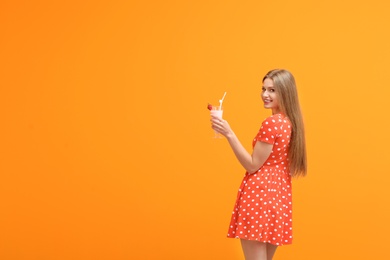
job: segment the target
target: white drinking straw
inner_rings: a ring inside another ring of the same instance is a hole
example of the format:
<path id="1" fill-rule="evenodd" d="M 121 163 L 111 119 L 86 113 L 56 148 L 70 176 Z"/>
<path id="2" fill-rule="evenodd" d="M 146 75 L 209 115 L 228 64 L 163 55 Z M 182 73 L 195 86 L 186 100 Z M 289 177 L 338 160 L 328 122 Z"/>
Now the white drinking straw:
<path id="1" fill-rule="evenodd" d="M 220 106 L 220 110 L 222 110 L 222 104 L 224 99 L 226 95 L 226 92 L 225 92 L 221 100 L 219 100 Z"/>

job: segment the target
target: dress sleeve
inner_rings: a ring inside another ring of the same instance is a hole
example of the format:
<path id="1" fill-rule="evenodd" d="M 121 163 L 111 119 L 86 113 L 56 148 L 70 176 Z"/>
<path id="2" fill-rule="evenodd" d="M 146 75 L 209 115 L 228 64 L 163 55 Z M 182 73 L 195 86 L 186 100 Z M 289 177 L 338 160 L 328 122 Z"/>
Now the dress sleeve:
<path id="1" fill-rule="evenodd" d="M 273 144 L 275 143 L 275 139 L 277 135 L 278 128 L 276 126 L 276 119 L 271 116 L 272 117 L 269 117 L 263 121 L 260 129 L 255 139 L 257 141 L 265 142 L 266 143 Z"/>

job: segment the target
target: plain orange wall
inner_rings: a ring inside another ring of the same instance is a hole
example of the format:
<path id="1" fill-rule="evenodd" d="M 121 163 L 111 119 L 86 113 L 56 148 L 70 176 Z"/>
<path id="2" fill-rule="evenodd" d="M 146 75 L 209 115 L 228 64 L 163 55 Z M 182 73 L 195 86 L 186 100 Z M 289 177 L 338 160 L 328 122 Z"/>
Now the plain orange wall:
<path id="1" fill-rule="evenodd" d="M 238 241 L 225 238 L 237 190 L 244 172 L 229 149 L 226 140 L 213 140 L 206 103 L 215 103 L 227 91 L 224 115 L 248 149 L 262 119 L 270 113 L 263 109 L 259 97 L 262 76 L 272 68 L 287 68 L 295 74 L 306 124 L 309 167 L 308 177 L 294 181 L 294 244 L 279 248 L 275 259 L 388 259 L 387 238 L 390 231 L 389 180 L 389 91 L 390 41 L 388 37 L 390 3 L 386 0 L 358 1 L 169 1 L 1 1 L 0 6 L 0 82 L 1 134 L 0 153 L 0 259 L 48 259 L 243 259 Z"/>

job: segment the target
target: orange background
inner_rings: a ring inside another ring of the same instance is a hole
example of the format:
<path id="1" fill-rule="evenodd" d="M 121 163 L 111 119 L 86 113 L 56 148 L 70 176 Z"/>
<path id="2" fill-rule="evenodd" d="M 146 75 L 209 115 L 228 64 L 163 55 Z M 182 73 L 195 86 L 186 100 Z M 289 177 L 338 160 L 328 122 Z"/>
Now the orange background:
<path id="1" fill-rule="evenodd" d="M 226 90 L 224 116 L 248 149 L 262 121 L 271 112 L 263 109 L 259 97 L 262 76 L 272 68 L 287 68 L 295 75 L 306 123 L 309 169 L 307 178 L 294 180 L 294 244 L 278 249 L 275 259 L 389 259 L 390 254 L 387 248 L 390 215 L 389 196 L 389 94 L 390 41 L 388 35 L 390 2 L 385 0 L 361 1 L 174 1 L 0 1 L 0 106 L 1 110 L 0 205 L 0 259 L 242 259 L 239 241 L 225 238 L 237 190 L 244 172 L 224 140 L 213 140 L 206 103 L 216 104 Z"/>

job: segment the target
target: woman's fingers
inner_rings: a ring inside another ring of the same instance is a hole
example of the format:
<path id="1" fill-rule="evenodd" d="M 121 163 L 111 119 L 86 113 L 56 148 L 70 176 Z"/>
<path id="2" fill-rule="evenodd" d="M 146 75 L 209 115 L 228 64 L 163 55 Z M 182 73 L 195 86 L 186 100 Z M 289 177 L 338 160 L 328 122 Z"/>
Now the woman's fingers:
<path id="1" fill-rule="evenodd" d="M 222 119 L 217 117 L 213 117 L 209 120 L 212 121 L 214 123 L 223 123 L 225 120 Z"/>
<path id="2" fill-rule="evenodd" d="M 227 121 L 219 117 L 213 116 L 211 116 L 210 122 L 211 120 L 211 125 L 212 129 L 219 133 L 224 134 L 227 130 L 228 132 L 228 126 L 229 128 Z"/>
<path id="3" fill-rule="evenodd" d="M 212 121 L 212 128 L 217 131 L 222 133 L 223 132 L 227 129 L 226 128 L 224 124 L 224 122 L 227 122 L 224 120 L 214 120 L 216 121 Z"/>
<path id="4" fill-rule="evenodd" d="M 223 127 L 224 121 L 219 119 L 220 120 L 212 120 L 212 125 L 215 126 L 219 127 Z"/>

